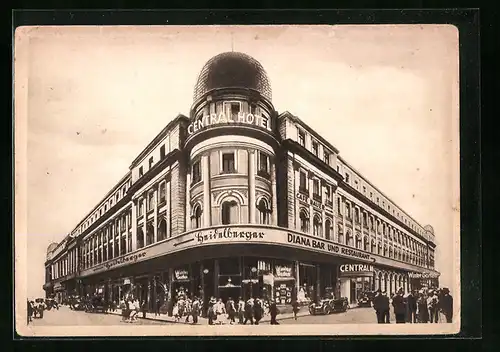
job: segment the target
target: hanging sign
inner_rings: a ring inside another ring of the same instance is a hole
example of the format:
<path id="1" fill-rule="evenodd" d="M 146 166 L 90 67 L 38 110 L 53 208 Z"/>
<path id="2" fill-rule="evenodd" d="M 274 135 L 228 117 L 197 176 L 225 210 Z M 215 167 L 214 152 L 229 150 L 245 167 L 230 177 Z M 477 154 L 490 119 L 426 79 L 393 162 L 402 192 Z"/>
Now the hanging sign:
<path id="1" fill-rule="evenodd" d="M 280 278 L 284 278 L 284 277 L 288 278 L 292 277 L 292 267 L 288 265 L 275 265 L 275 276 Z"/>
<path id="2" fill-rule="evenodd" d="M 176 280 L 189 280 L 189 274 L 187 270 L 184 269 L 174 270 L 174 276 Z"/>

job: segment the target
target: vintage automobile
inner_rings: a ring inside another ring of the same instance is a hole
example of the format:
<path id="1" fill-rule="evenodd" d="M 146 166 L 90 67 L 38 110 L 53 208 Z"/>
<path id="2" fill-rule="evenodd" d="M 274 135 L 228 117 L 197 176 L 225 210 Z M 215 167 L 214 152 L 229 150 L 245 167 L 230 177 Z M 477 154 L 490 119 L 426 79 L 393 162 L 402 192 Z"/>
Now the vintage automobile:
<path id="1" fill-rule="evenodd" d="M 107 311 L 108 307 L 107 308 L 107 303 L 103 297 L 99 295 L 95 295 L 97 296 L 92 296 L 88 302 L 87 303 L 85 308 L 85 312 L 89 312 L 93 313 L 100 312 L 104 313 Z"/>
<path id="2" fill-rule="evenodd" d="M 324 298 L 320 300 L 316 303 L 315 301 L 309 305 L 309 311 L 311 315 L 325 314 L 327 315 L 336 312 L 346 312 L 349 308 L 348 300 L 346 297 L 342 297 L 338 299 L 332 298 Z"/>
<path id="3" fill-rule="evenodd" d="M 373 298 L 374 296 L 372 292 L 366 292 L 362 294 L 361 294 L 357 301 L 358 307 L 371 307 Z"/>
<path id="4" fill-rule="evenodd" d="M 76 295 L 77 296 L 74 296 L 70 297 L 69 302 L 69 306 L 71 310 L 73 310 L 80 311 L 85 310 L 86 306 L 85 303 L 81 297 Z"/>

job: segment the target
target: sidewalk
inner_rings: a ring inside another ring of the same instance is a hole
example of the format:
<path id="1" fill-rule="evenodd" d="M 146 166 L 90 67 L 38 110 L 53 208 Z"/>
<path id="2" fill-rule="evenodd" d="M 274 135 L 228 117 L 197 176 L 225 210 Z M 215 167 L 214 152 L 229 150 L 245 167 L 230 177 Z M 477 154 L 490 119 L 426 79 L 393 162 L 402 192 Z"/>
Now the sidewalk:
<path id="1" fill-rule="evenodd" d="M 157 321 L 163 321 L 167 323 L 188 324 L 192 324 L 192 317 L 190 317 L 190 322 L 188 323 L 185 322 L 186 316 L 176 321 L 174 317 L 169 317 L 168 315 L 164 314 L 157 316 L 153 313 L 146 313 L 146 317 L 144 319 L 142 311 L 136 316 L 140 319 L 152 320 Z M 289 319 L 294 319 L 293 313 L 284 313 L 277 316 L 277 321 Z M 208 325 L 208 318 L 198 317 L 198 324 L 203 325 Z M 307 309 L 303 309 L 297 313 L 297 317 L 307 316 L 309 313 Z M 270 322 L 270 315 L 266 315 L 261 319 L 260 323 Z M 118 309 L 114 312 L 112 311 L 108 311 L 107 314 L 111 314 L 121 316 L 121 311 L 122 310 Z M 228 320 L 226 318 L 222 318 L 223 324 L 228 324 Z"/>

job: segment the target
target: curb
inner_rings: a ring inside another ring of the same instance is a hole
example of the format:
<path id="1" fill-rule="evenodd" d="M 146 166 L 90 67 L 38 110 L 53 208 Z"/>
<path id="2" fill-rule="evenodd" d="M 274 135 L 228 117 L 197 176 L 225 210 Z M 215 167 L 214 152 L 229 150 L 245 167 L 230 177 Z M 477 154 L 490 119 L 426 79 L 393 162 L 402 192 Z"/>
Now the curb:
<path id="1" fill-rule="evenodd" d="M 157 319 L 155 318 L 138 316 L 137 318 L 143 320 L 154 321 L 168 323 L 173 324 L 177 324 L 192 325 L 192 323 L 191 322 L 179 321 L 171 320 Z M 276 320 L 279 321 L 283 320 L 294 319 L 294 315 L 287 317 L 281 317 L 280 319 L 279 315 Z M 308 311 L 303 313 L 299 313 L 297 314 L 297 318 L 310 315 Z M 121 316 L 121 314 L 117 312 L 106 312 L 103 314 L 109 314 L 114 315 Z M 268 322 L 270 321 L 270 317 L 265 317 L 259 322 Z M 207 324 L 197 324 L 200 325 L 209 325 Z M 203 318 L 201 319 L 205 319 L 207 318 Z"/>

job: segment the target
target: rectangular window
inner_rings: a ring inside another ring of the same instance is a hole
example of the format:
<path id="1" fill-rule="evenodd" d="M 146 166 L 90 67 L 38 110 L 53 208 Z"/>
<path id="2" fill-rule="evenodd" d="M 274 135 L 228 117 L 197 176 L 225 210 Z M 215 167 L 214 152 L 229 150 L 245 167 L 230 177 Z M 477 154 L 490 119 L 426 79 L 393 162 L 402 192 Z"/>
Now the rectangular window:
<path id="1" fill-rule="evenodd" d="M 327 203 L 331 203 L 332 202 L 331 195 L 331 190 L 330 186 L 326 185 L 325 188 L 325 198 Z"/>
<path id="2" fill-rule="evenodd" d="M 165 157 L 165 147 L 163 144 L 160 148 L 160 158 L 162 161 Z"/>
<path id="3" fill-rule="evenodd" d="M 166 199 L 165 192 L 166 183 L 161 183 L 159 187 L 159 202 L 161 203 L 165 202 Z"/>
<path id="4" fill-rule="evenodd" d="M 268 177 L 270 173 L 269 166 L 269 160 L 268 156 L 264 153 L 263 152 L 259 152 L 259 168 L 258 172 L 261 176 Z"/>
<path id="5" fill-rule="evenodd" d="M 351 219 L 351 210 L 350 205 L 349 203 L 345 203 L 346 215 L 348 219 Z"/>
<path id="6" fill-rule="evenodd" d="M 148 195 L 148 211 L 149 211 L 153 210 L 155 205 L 154 198 L 154 192 L 150 192 Z"/>
<path id="7" fill-rule="evenodd" d="M 142 177 L 144 173 L 143 171 L 143 167 L 141 167 L 143 166 L 139 167 L 139 177 Z"/>
<path id="8" fill-rule="evenodd" d="M 149 160 L 149 169 L 151 169 L 153 165 L 154 160 L 153 157 L 150 157 Z"/>
<path id="9" fill-rule="evenodd" d="M 318 196 L 320 196 L 320 192 L 319 191 L 320 187 L 319 184 L 319 180 L 315 179 L 313 179 L 313 195 Z"/>
<path id="10" fill-rule="evenodd" d="M 346 173 L 345 178 L 346 183 L 349 183 L 350 181 L 350 177 L 348 173 Z"/>
<path id="11" fill-rule="evenodd" d="M 340 216 L 342 214 L 341 207 L 341 198 L 339 197 L 337 197 L 337 212 Z"/>
<path id="12" fill-rule="evenodd" d="M 305 133 L 303 131 L 299 131 L 298 137 L 298 141 L 301 146 L 304 147 L 305 147 Z"/>
<path id="13" fill-rule="evenodd" d="M 319 146 L 317 142 L 313 141 L 312 144 L 312 150 L 314 155 L 317 156 L 318 156 L 319 152 Z"/>
<path id="14" fill-rule="evenodd" d="M 234 173 L 235 171 L 235 157 L 234 153 L 224 153 L 222 157 L 223 167 L 223 172 L 226 173 Z"/>
<path id="15" fill-rule="evenodd" d="M 142 216 L 144 211 L 144 200 L 142 199 L 139 200 L 138 212 L 138 216 Z"/>
<path id="16" fill-rule="evenodd" d="M 240 103 L 238 102 L 233 102 L 231 103 L 230 104 L 230 113 L 232 116 L 233 120 L 236 120 L 237 122 L 238 114 L 241 109 Z"/>
<path id="17" fill-rule="evenodd" d="M 200 161 L 195 161 L 197 162 L 193 163 L 192 170 L 192 185 L 201 181 L 201 165 Z"/>
<path id="18" fill-rule="evenodd" d="M 363 186 L 363 193 L 366 193 L 366 188 L 367 187 Z"/>
<path id="19" fill-rule="evenodd" d="M 328 152 L 324 152 L 324 161 L 328 166 L 330 163 L 330 154 Z"/>
<path id="20" fill-rule="evenodd" d="M 307 191 L 308 187 L 307 186 L 307 176 L 305 172 L 301 171 L 300 172 L 300 179 L 299 190 L 302 191 Z"/>

